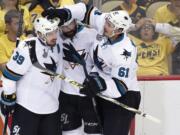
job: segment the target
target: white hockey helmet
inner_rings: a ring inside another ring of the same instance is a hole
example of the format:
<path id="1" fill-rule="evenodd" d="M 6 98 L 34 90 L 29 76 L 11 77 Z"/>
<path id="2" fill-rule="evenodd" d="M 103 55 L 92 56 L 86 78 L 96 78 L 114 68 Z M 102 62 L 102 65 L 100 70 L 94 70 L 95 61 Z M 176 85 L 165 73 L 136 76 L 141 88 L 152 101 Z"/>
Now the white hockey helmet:
<path id="1" fill-rule="evenodd" d="M 128 13 L 124 10 L 119 10 L 117 11 L 113 11 L 107 14 L 106 18 L 109 22 L 113 24 L 115 28 L 113 29 L 118 29 L 122 28 L 124 30 L 121 32 L 126 32 L 132 24 L 132 21 Z"/>
<path id="2" fill-rule="evenodd" d="M 46 18 L 41 17 L 36 19 L 35 18 L 34 24 L 34 28 L 36 33 L 38 34 L 39 31 L 42 35 L 46 36 L 47 33 L 54 31 L 58 29 L 59 20 L 57 19 L 53 19 L 49 20 Z"/>
<path id="3" fill-rule="evenodd" d="M 72 22 L 77 19 L 72 18 L 71 19 L 64 23 L 62 26 L 68 26 L 68 25 L 72 23 L 70 22 Z"/>

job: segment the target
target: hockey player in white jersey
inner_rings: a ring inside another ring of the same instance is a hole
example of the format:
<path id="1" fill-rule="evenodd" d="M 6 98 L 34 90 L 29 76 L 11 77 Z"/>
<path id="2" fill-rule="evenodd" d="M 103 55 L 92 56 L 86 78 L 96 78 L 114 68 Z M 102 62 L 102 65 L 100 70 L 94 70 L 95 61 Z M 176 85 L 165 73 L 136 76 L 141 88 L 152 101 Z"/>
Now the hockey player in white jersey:
<path id="1" fill-rule="evenodd" d="M 137 51 L 135 46 L 127 36 L 126 33 L 127 29 L 131 26 L 131 19 L 126 11 L 115 11 L 108 13 L 101 13 L 97 8 L 91 7 L 82 3 L 78 3 L 78 4 L 67 7 L 63 9 L 55 9 L 47 10 L 41 14 L 50 18 L 59 17 L 62 22 L 67 20 L 72 17 L 76 17 L 78 19 L 80 17 L 88 24 L 93 27 L 97 30 L 99 34 L 97 37 L 97 43 L 95 43 L 94 48 L 92 52 L 92 57 L 94 61 L 95 65 L 93 72 L 97 72 L 90 74 L 88 79 L 85 80 L 84 84 L 85 88 L 79 91 L 89 96 L 93 96 L 97 93 L 101 92 L 102 94 L 115 99 L 127 105 L 138 109 L 140 102 L 140 92 L 137 83 L 136 71 L 137 67 L 136 59 L 137 55 Z M 131 121 L 134 117 L 135 114 L 117 106 L 109 102 L 99 98 L 100 112 L 102 119 L 103 130 L 104 135 L 128 135 L 128 133 Z"/>
<path id="2" fill-rule="evenodd" d="M 3 91 L 1 95 L 1 110 L 4 115 L 8 115 L 13 112 L 13 119 L 12 124 L 11 135 L 61 135 L 60 124 L 60 118 L 58 114 L 59 103 L 58 99 L 60 90 L 61 81 L 57 79 L 42 73 L 41 74 L 42 70 L 35 65 L 51 71 L 56 72 L 61 74 L 62 66 L 62 54 L 61 45 L 57 44 L 58 32 L 58 22 L 54 20 L 49 21 L 45 18 L 39 18 L 35 21 L 34 25 L 37 37 L 30 38 L 21 42 L 15 50 L 10 60 L 3 71 L 3 75 L 2 79 L 3 83 Z"/>
<path id="3" fill-rule="evenodd" d="M 66 82 L 63 82 L 60 95 L 60 110 L 61 114 L 62 132 L 63 135 L 77 135 L 92 134 L 90 135 L 97 134 L 95 135 L 101 134 L 101 128 L 98 122 L 97 116 L 95 112 L 93 107 L 92 100 L 88 97 L 83 94 L 80 94 L 80 90 L 79 89 L 74 87 L 70 84 Z M 78 82 L 82 83 L 85 79 L 85 75 L 84 75 L 82 66 L 76 63 L 73 62 L 75 62 L 73 58 L 66 49 L 67 46 L 72 45 L 81 56 L 86 61 L 87 65 L 87 69 L 88 71 L 92 70 L 93 63 L 91 58 L 90 57 L 90 49 L 93 45 L 93 44 L 96 39 L 97 32 L 95 29 L 89 28 L 88 28 L 81 23 L 79 22 L 75 19 L 70 19 L 70 20 L 60 27 L 61 32 L 60 36 L 62 40 L 64 47 L 63 51 L 64 53 L 64 61 L 63 74 L 68 78 L 70 78 L 77 81 Z M 82 121 L 83 119 L 83 123 L 82 125 Z"/>

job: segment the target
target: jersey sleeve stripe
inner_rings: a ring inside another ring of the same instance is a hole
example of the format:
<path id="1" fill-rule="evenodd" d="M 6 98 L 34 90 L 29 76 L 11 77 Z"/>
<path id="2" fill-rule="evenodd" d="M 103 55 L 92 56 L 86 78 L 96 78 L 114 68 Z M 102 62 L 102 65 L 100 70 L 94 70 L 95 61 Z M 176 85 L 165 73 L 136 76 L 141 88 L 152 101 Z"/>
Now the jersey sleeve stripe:
<path id="1" fill-rule="evenodd" d="M 14 72 L 9 69 L 8 69 L 7 65 L 3 71 L 3 76 L 8 79 L 15 81 L 16 81 L 20 80 L 23 75 L 18 74 Z"/>
<path id="2" fill-rule="evenodd" d="M 87 13 L 86 11 L 85 17 L 83 21 L 84 23 L 89 25 L 90 23 L 90 19 L 91 11 L 95 8 L 92 6 L 87 5 L 86 7 L 87 9 Z"/>
<path id="3" fill-rule="evenodd" d="M 114 81 L 117 87 L 117 88 L 121 95 L 124 95 L 127 91 L 128 90 L 126 85 L 124 84 L 125 83 L 115 78 L 112 78 Z"/>

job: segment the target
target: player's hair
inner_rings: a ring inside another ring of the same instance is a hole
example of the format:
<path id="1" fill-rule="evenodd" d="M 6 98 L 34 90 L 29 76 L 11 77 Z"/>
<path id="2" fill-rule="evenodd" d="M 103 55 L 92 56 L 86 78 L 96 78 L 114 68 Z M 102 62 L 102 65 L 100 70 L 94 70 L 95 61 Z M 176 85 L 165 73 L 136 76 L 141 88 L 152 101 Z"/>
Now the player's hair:
<path id="1" fill-rule="evenodd" d="M 10 10 L 5 14 L 4 19 L 6 24 L 8 24 L 12 22 L 12 18 L 20 18 L 20 12 L 14 9 L 12 10 Z"/>

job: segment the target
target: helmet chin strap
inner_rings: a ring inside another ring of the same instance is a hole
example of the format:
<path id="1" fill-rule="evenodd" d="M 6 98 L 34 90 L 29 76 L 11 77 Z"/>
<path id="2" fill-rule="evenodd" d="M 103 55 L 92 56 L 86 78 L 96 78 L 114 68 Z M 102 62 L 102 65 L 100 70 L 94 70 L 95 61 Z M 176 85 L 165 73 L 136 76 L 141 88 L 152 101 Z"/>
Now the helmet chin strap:
<path id="1" fill-rule="evenodd" d="M 115 34 L 116 29 L 115 27 L 113 31 L 112 31 L 111 35 L 108 36 L 108 38 L 112 38 Z"/>
<path id="2" fill-rule="evenodd" d="M 51 46 L 52 47 L 56 45 L 56 43 L 52 45 L 48 44 L 47 41 L 47 36 L 45 35 L 41 38 L 40 39 L 43 44 L 43 45 L 47 46 Z"/>
<path id="3" fill-rule="evenodd" d="M 113 30 L 111 35 L 107 37 L 112 38 L 114 35 L 115 37 L 115 32 L 116 32 L 121 28 L 117 29 L 119 28 L 114 28 L 114 30 Z M 123 33 L 124 33 L 124 32 L 123 28 L 120 34 Z"/>
<path id="4" fill-rule="evenodd" d="M 48 45 L 46 39 L 47 39 L 45 35 L 39 36 L 41 35 L 37 35 L 40 41 L 44 46 Z"/>

